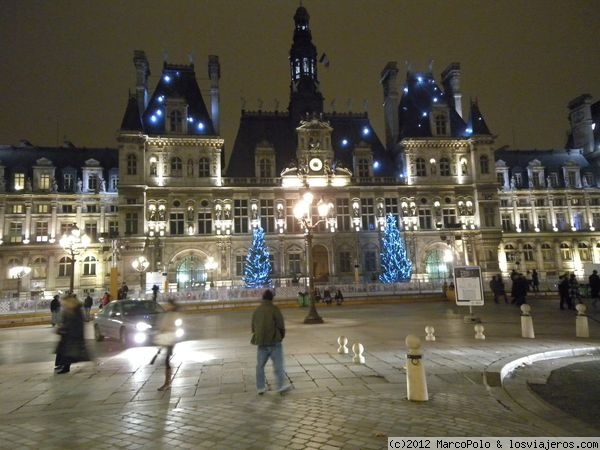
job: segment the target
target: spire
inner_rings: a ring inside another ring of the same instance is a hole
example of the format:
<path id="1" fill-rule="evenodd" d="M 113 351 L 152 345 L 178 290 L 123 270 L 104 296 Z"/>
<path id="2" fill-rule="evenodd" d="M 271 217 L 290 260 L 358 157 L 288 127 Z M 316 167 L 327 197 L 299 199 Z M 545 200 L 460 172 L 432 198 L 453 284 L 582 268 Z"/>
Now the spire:
<path id="1" fill-rule="evenodd" d="M 138 104 L 137 97 L 130 94 L 128 102 L 125 113 L 122 120 L 121 126 L 121 130 L 136 131 L 143 131 Z"/>
<path id="2" fill-rule="evenodd" d="M 319 90 L 319 85 L 317 73 L 317 51 L 315 46 L 312 42 L 312 37 L 309 24 L 310 17 L 306 9 L 301 5 L 297 9 L 294 16 L 294 28 L 293 41 L 289 55 L 289 61 L 291 74 L 289 111 L 293 123 L 297 123 L 307 113 L 320 113 L 323 109 L 323 97 Z"/>
<path id="3" fill-rule="evenodd" d="M 492 135 L 479 108 L 477 100 L 475 102 L 471 101 L 471 105 L 469 118 L 467 126 L 467 132 L 470 132 L 471 135 Z"/>

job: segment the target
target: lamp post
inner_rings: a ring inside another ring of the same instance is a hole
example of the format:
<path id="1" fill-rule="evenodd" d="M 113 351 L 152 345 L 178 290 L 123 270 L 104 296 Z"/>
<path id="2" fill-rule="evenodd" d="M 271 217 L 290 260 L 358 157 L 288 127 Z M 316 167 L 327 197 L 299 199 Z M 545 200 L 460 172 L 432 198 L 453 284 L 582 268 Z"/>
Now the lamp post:
<path id="1" fill-rule="evenodd" d="M 313 223 L 312 216 L 312 204 L 314 196 L 310 191 L 306 191 L 298 202 L 294 208 L 294 215 L 299 222 L 301 226 L 305 231 L 305 239 L 309 297 L 309 310 L 308 314 L 304 320 L 304 324 L 310 324 L 323 323 L 323 319 L 319 315 L 316 309 L 314 294 L 314 279 L 312 253 L 312 246 L 313 232 L 314 228 L 322 222 L 327 221 L 331 206 L 321 199 L 317 205 L 319 220 Z M 330 228 L 333 232 L 335 228 L 333 225 Z"/>
<path id="2" fill-rule="evenodd" d="M 212 272 L 216 269 L 218 264 L 214 259 L 214 257 L 210 256 L 205 263 L 205 268 L 208 273 L 208 279 L 210 288 L 211 287 L 213 287 L 213 279 Z"/>
<path id="3" fill-rule="evenodd" d="M 31 268 L 27 266 L 14 266 L 9 269 L 9 276 L 14 279 L 17 278 L 17 298 L 20 299 L 21 282 L 22 278 L 26 276 L 31 272 Z"/>
<path id="4" fill-rule="evenodd" d="M 132 265 L 133 269 L 137 271 L 140 275 L 140 296 L 143 296 L 145 291 L 144 286 L 144 275 L 150 264 L 149 260 L 144 256 L 138 256 L 132 261 Z"/>
<path id="5" fill-rule="evenodd" d="M 74 293 L 74 282 L 75 256 L 79 255 L 83 251 L 88 247 L 91 241 L 90 237 L 79 229 L 75 223 L 67 233 L 63 234 L 59 242 L 60 246 L 69 254 L 71 263 L 70 272 L 70 293 Z"/>

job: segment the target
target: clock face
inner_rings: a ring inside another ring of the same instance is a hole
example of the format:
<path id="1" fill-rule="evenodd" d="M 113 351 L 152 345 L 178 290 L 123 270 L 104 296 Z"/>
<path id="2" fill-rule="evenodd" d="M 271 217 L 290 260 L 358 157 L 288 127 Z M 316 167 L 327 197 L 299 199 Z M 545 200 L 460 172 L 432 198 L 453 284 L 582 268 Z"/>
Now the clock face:
<path id="1" fill-rule="evenodd" d="M 309 166 L 311 170 L 316 171 L 318 171 L 322 169 L 323 165 L 322 161 L 318 158 L 312 158 L 309 162 Z"/>

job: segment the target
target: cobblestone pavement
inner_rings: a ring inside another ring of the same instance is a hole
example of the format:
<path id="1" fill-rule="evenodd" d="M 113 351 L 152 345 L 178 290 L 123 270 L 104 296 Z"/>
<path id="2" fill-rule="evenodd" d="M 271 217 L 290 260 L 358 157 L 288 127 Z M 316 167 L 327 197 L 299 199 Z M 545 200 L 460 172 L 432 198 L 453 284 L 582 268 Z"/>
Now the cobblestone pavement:
<path id="1" fill-rule="evenodd" d="M 538 399 L 527 386 L 529 380 L 547 378 L 551 367 L 534 366 L 517 370 L 505 388 L 485 386 L 482 373 L 500 363 L 519 356 L 564 349 L 600 347 L 600 323 L 590 320 L 591 339 L 576 339 L 574 313 L 559 310 L 552 300 L 531 300 L 536 339 L 521 339 L 519 311 L 513 306 L 491 304 L 476 310 L 485 327 L 486 340 L 474 340 L 473 324 L 463 321 L 464 311 L 445 303 L 320 307 L 326 323 L 321 325 L 302 325 L 305 309 L 284 309 L 288 331 L 285 342 L 286 372 L 295 389 L 283 396 L 270 391 L 263 396 L 255 395 L 255 348 L 249 344 L 249 312 L 232 312 L 186 316 L 186 323 L 198 324 L 189 341 L 177 345 L 173 362 L 176 368 L 172 390 L 164 392 L 156 391 L 163 381 L 162 354 L 154 365 L 149 364 L 157 349 L 148 347 L 123 350 L 114 342 L 92 343 L 99 356 L 94 363 L 74 365 L 70 374 L 53 375 L 51 354 L 35 360 L 6 356 L 13 336 L 10 330 L 0 330 L 3 363 L 0 367 L 0 448 L 86 448 L 337 449 L 386 449 L 388 436 L 551 436 L 598 435 L 600 429 L 571 416 L 568 423 L 556 420 L 557 409 Z M 405 348 L 403 341 L 407 333 L 425 337 L 424 325 L 435 326 L 437 341 L 422 342 L 430 401 L 413 403 L 406 399 Z M 360 342 L 365 346 L 366 365 L 352 363 L 352 355 L 338 355 L 336 339 L 341 335 L 349 337 L 349 344 Z M 47 328 L 20 329 L 20 339 L 46 332 Z M 534 400 L 545 407 L 532 408 Z"/>

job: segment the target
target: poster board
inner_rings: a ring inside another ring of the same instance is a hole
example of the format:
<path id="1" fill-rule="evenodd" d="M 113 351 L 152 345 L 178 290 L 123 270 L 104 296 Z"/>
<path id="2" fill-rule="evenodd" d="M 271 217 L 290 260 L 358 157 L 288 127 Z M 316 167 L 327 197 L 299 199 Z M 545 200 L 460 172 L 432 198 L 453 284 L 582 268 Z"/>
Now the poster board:
<path id="1" fill-rule="evenodd" d="M 482 283 L 481 268 L 478 266 L 462 266 L 453 268 L 454 276 L 456 303 L 459 306 L 483 306 L 484 304 L 483 281 Z"/>

